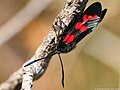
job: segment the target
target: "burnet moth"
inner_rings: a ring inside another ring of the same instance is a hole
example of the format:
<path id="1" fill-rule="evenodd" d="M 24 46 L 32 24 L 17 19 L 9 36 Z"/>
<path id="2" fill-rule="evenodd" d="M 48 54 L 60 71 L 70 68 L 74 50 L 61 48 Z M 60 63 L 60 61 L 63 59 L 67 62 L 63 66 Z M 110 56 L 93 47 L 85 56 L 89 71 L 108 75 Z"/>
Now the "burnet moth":
<path id="1" fill-rule="evenodd" d="M 60 61 L 62 69 L 62 84 L 64 88 L 64 69 L 60 55 L 60 53 L 67 53 L 74 49 L 79 42 L 87 35 L 91 32 L 92 32 L 95 27 L 102 21 L 107 11 L 107 9 L 102 10 L 102 7 L 100 2 L 96 2 L 92 4 L 83 12 L 82 13 L 81 11 L 82 15 L 80 13 L 80 15 L 78 14 L 77 18 L 72 20 L 71 22 L 63 33 L 59 38 L 59 40 L 60 40 L 58 45 L 56 49 L 56 54 L 58 54 Z M 29 65 L 33 64 L 33 63 L 43 59 L 48 58 L 48 56 L 46 57 L 31 61 L 24 65 L 24 67 L 28 66 Z"/>
<path id="2" fill-rule="evenodd" d="M 106 13 L 107 9 L 104 9 L 102 12 L 102 7 L 100 3 L 99 2 L 95 2 L 97 3 L 94 3 L 87 8 L 80 17 L 79 15 L 78 17 L 75 22 L 74 22 L 71 24 L 69 24 L 68 29 L 67 28 L 61 37 L 60 43 L 57 48 L 57 50 L 61 53 L 65 53 L 69 52 L 74 49 L 77 43 L 79 42 L 87 35 L 91 32 L 92 32 L 95 27 L 101 22 L 104 17 Z"/>
<path id="3" fill-rule="evenodd" d="M 63 35 L 61 35 L 60 43 L 58 44 L 57 49 L 56 51 L 59 52 L 58 54 L 59 56 L 62 68 L 62 84 L 64 88 L 64 69 L 60 55 L 60 53 L 68 53 L 69 52 L 74 49 L 77 44 L 87 35 L 91 32 L 92 32 L 95 27 L 102 21 L 107 11 L 107 9 L 104 9 L 102 12 L 102 8 L 101 3 L 97 2 L 96 2 L 92 4 L 83 12 L 84 13 L 80 16 L 77 16 L 77 19 L 76 19 L 69 24 L 68 28 L 64 31 Z"/>

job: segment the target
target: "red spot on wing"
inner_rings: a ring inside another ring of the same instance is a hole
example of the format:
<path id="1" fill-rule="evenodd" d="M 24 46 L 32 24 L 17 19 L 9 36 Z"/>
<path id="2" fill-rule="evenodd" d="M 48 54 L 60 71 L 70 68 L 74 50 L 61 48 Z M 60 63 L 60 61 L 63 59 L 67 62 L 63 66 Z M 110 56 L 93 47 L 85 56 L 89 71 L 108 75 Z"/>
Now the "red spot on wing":
<path id="1" fill-rule="evenodd" d="M 69 43 L 71 43 L 74 39 L 74 35 L 72 34 L 73 35 L 67 34 L 63 41 L 68 44 Z"/>
<path id="2" fill-rule="evenodd" d="M 82 22 L 78 22 L 75 26 L 75 29 L 78 30 L 79 30 L 82 24 Z"/>
<path id="3" fill-rule="evenodd" d="M 67 35 L 64 39 L 63 41 L 65 42 L 69 39 L 70 35 L 71 34 L 67 34 Z"/>
<path id="4" fill-rule="evenodd" d="M 88 15 L 84 15 L 83 18 L 84 23 L 85 22 L 88 21 Z"/>
<path id="5" fill-rule="evenodd" d="M 71 43 L 74 39 L 74 35 L 71 35 L 67 41 L 65 42 L 67 43 Z"/>
<path id="6" fill-rule="evenodd" d="M 89 15 L 88 16 L 88 20 L 94 17 Z"/>
<path id="7" fill-rule="evenodd" d="M 94 20 L 95 19 L 99 17 L 96 15 L 93 16 Z"/>
<path id="8" fill-rule="evenodd" d="M 92 18 L 96 18 L 96 14 L 95 16 L 88 15 L 84 15 L 83 17 L 83 21 L 86 22 L 90 19 Z"/>
<path id="9" fill-rule="evenodd" d="M 86 26 L 82 25 L 80 28 L 80 32 L 81 31 L 83 32 L 87 30 Z"/>
<path id="10" fill-rule="evenodd" d="M 86 22 L 91 19 L 95 19 L 99 16 L 95 15 L 94 16 L 88 15 L 84 15 L 83 18 L 83 22 Z"/>

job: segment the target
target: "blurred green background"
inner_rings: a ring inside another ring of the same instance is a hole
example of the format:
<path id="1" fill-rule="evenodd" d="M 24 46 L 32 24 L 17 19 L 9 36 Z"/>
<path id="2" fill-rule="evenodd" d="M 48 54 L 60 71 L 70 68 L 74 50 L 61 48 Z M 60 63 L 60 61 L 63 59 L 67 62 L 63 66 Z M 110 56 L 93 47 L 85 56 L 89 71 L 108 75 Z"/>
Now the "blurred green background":
<path id="1" fill-rule="evenodd" d="M 73 51 L 67 54 L 63 54 L 61 55 L 64 63 L 65 75 L 65 86 L 64 90 L 96 90 L 100 88 L 108 88 L 111 90 L 110 88 L 119 88 L 120 84 L 120 67 L 120 33 L 120 10 L 119 8 L 120 4 L 120 0 L 89 0 L 87 7 L 92 3 L 98 1 L 102 3 L 103 7 L 103 8 L 107 8 L 108 10 L 107 14 L 104 19 L 97 28 L 95 28 L 94 32 L 89 35 L 82 40 Z M 0 81 L 1 83 L 8 78 L 10 74 L 11 74 L 15 71 L 20 68 L 25 61 L 31 58 L 37 48 L 42 42 L 44 37 L 46 36 L 50 29 L 52 23 L 57 14 L 59 13 L 64 4 L 64 0 L 52 0 L 54 1 L 41 12 L 34 20 L 18 33 L 11 39 L 9 40 L 0 47 L 0 70 L 1 68 L 0 77 Z M 61 82 L 61 69 L 58 56 L 54 56 L 51 60 L 48 68 L 46 72 L 39 80 L 35 81 L 33 86 L 33 90 L 63 90 L 63 89 L 60 82 Z M 11 19 L 17 13 L 31 0 L 0 0 L 0 24 L 1 26 Z"/>

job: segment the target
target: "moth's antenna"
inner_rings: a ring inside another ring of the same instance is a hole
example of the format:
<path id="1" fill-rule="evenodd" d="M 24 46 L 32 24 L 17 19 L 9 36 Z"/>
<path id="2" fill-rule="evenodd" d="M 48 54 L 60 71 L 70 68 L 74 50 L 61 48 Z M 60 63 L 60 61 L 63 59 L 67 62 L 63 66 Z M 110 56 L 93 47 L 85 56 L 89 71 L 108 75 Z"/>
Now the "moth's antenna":
<path id="1" fill-rule="evenodd" d="M 24 67 L 26 67 L 38 61 L 49 57 L 50 56 L 48 56 L 38 59 L 31 61 L 25 64 Z"/>
<path id="2" fill-rule="evenodd" d="M 62 85 L 64 88 L 64 68 L 63 63 L 59 52 L 58 54 L 59 58 L 62 70 L 62 79 L 61 83 L 62 81 Z"/>
<path id="3" fill-rule="evenodd" d="M 64 87 L 64 68 L 63 63 L 61 58 L 60 53 L 57 49 L 57 46 L 56 48 L 56 55 L 57 53 L 60 61 L 60 62 L 62 70 L 62 78 L 61 82 L 63 87 Z M 55 32 L 57 39 L 58 42 L 58 38 L 59 39 L 57 34 Z M 55 29 L 54 25 L 53 28 Z M 57 44 L 58 44 L 58 43 L 57 42 Z"/>

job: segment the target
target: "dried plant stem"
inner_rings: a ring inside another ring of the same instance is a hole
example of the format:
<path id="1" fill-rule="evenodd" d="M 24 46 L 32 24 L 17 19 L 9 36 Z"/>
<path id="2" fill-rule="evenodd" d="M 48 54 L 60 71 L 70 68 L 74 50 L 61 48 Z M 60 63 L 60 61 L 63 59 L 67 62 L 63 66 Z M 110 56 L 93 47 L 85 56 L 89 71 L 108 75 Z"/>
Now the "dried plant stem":
<path id="1" fill-rule="evenodd" d="M 36 80 L 42 76 L 46 70 L 48 66 L 49 62 L 51 58 L 55 53 L 55 50 L 58 43 L 58 36 L 60 36 L 64 31 L 75 15 L 79 13 L 80 12 L 82 11 L 85 6 L 88 0 L 67 0 L 65 3 L 64 7 L 55 19 L 53 23 L 50 31 L 46 37 L 43 42 L 37 50 L 33 57 L 27 62 L 23 65 L 23 67 L 12 75 L 11 76 L 11 77 L 2 84 L 0 86 L 0 90 L 13 90 L 15 86 L 19 84 L 20 83 L 22 83 L 21 90 L 31 90 L 32 86 L 34 80 Z M 27 64 L 31 61 L 36 60 L 41 58 L 43 58 L 45 59 L 43 59 L 32 64 L 28 66 L 24 67 Z M 12 88 L 12 89 L 9 88 L 12 84 L 8 82 L 13 82 L 15 83 L 13 87 Z M 8 87 L 7 89 L 4 88 L 7 83 Z M 48 57 L 46 58 L 43 57 Z M 17 78 L 15 77 L 18 76 Z"/>

